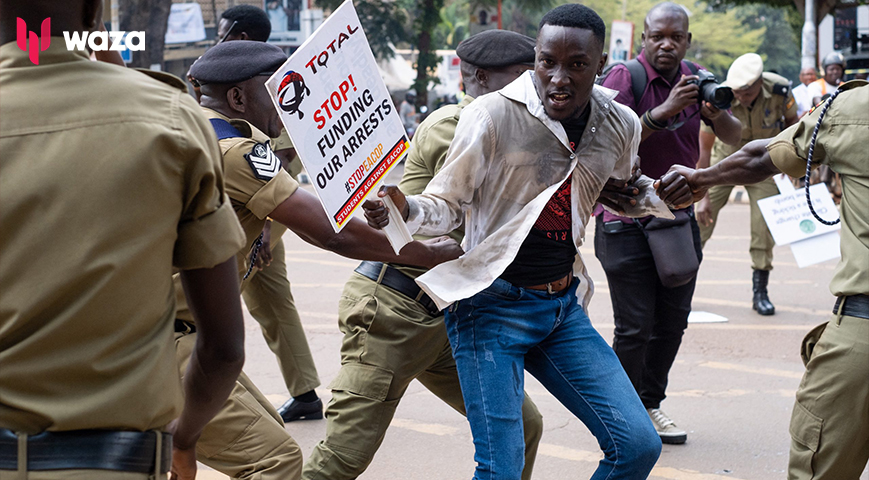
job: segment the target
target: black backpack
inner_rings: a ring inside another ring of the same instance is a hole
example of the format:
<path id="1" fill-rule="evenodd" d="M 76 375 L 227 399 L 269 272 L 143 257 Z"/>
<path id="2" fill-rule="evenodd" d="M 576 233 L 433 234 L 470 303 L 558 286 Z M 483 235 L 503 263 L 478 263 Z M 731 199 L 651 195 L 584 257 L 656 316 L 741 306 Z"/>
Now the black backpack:
<path id="1" fill-rule="evenodd" d="M 636 59 L 632 59 L 625 62 L 619 61 L 606 66 L 599 77 L 594 82 L 601 86 L 611 70 L 618 65 L 624 65 L 630 74 L 631 78 L 631 87 L 635 104 L 638 104 L 644 93 L 647 81 L 647 77 L 645 69 L 641 63 Z M 694 63 L 683 60 L 682 63 L 691 71 L 692 75 L 696 75 L 698 71 L 697 67 Z"/>

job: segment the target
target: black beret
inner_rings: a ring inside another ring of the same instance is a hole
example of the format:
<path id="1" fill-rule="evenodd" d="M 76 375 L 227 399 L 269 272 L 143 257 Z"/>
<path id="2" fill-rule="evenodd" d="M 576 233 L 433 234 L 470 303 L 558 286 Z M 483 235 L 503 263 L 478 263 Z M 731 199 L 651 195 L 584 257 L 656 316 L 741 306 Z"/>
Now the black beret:
<path id="1" fill-rule="evenodd" d="M 467 38 L 458 45 L 456 52 L 461 60 L 482 68 L 495 68 L 518 64 L 533 64 L 535 59 L 535 39 L 518 33 L 506 30 L 487 30 Z"/>
<path id="2" fill-rule="evenodd" d="M 190 67 L 190 75 L 201 84 L 215 83 L 220 84 L 232 84 L 241 82 L 259 75 L 269 75 L 277 71 L 288 58 L 282 49 L 274 45 L 263 42 L 244 40 L 222 42 L 209 49 Z"/>

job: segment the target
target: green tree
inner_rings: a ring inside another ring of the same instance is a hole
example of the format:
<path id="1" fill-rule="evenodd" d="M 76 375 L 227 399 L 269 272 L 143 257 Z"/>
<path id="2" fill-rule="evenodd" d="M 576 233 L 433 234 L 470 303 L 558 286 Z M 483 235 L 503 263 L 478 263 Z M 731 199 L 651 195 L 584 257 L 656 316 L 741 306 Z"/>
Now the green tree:
<path id="1" fill-rule="evenodd" d="M 800 70 L 800 51 L 799 36 L 792 26 L 791 19 L 800 16 L 794 5 L 779 8 L 766 5 L 757 4 L 739 7 L 735 9 L 736 14 L 743 24 L 752 29 L 766 28 L 762 43 L 757 49 L 757 53 L 764 57 L 764 70 L 769 71 L 775 71 L 786 78 L 796 81 Z"/>
<path id="2" fill-rule="evenodd" d="M 113 29 L 127 31 L 144 31 L 146 42 L 144 51 L 133 52 L 130 67 L 147 68 L 155 64 L 161 65 L 163 60 L 164 43 L 172 1 L 173 0 L 119 0 L 120 28 L 112 27 Z"/>

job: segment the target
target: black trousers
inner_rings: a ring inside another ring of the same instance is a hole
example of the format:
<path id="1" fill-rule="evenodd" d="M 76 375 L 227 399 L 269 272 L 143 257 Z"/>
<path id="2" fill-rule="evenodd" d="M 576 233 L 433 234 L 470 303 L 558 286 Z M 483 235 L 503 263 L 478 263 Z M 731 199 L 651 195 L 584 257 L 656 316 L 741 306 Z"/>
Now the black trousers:
<path id="1" fill-rule="evenodd" d="M 666 288 L 660 282 L 653 257 L 644 234 L 637 225 L 626 225 L 618 232 L 609 233 L 604 231 L 602 216 L 598 214 L 595 235 L 595 252 L 607 276 L 614 315 L 615 333 L 613 348 L 645 407 L 658 409 L 665 396 L 669 371 L 678 352 L 687 323 L 696 282 L 696 277 L 687 284 L 676 288 Z M 692 215 L 691 222 L 695 250 L 698 260 L 702 258 L 699 229 Z"/>

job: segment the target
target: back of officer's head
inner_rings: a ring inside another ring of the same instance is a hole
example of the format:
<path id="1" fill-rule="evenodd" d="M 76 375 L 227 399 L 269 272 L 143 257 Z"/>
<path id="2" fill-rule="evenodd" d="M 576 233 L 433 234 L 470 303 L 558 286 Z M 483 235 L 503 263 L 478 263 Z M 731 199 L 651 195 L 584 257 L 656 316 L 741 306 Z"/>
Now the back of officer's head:
<path id="1" fill-rule="evenodd" d="M 219 34 L 222 38 L 231 27 L 232 28 L 225 40 L 250 40 L 264 42 L 268 40 L 271 32 L 271 24 L 266 12 L 260 8 L 244 4 L 232 7 L 224 11 L 221 17 L 219 28 Z"/>
<path id="2" fill-rule="evenodd" d="M 460 65 L 463 85 L 467 94 L 474 97 L 499 90 L 514 80 L 525 71 L 533 67 L 535 58 L 535 39 L 512 31 L 495 29 L 482 32 L 469 37 L 457 46 L 456 53 L 461 60 Z"/>
<path id="3" fill-rule="evenodd" d="M 270 136 L 277 137 L 280 132 L 278 117 L 264 83 L 288 58 L 281 48 L 268 43 L 242 40 L 222 43 L 211 48 L 191 66 L 190 73 L 201 85 L 201 105 L 215 110 L 231 118 L 238 118 L 246 120 Z"/>

